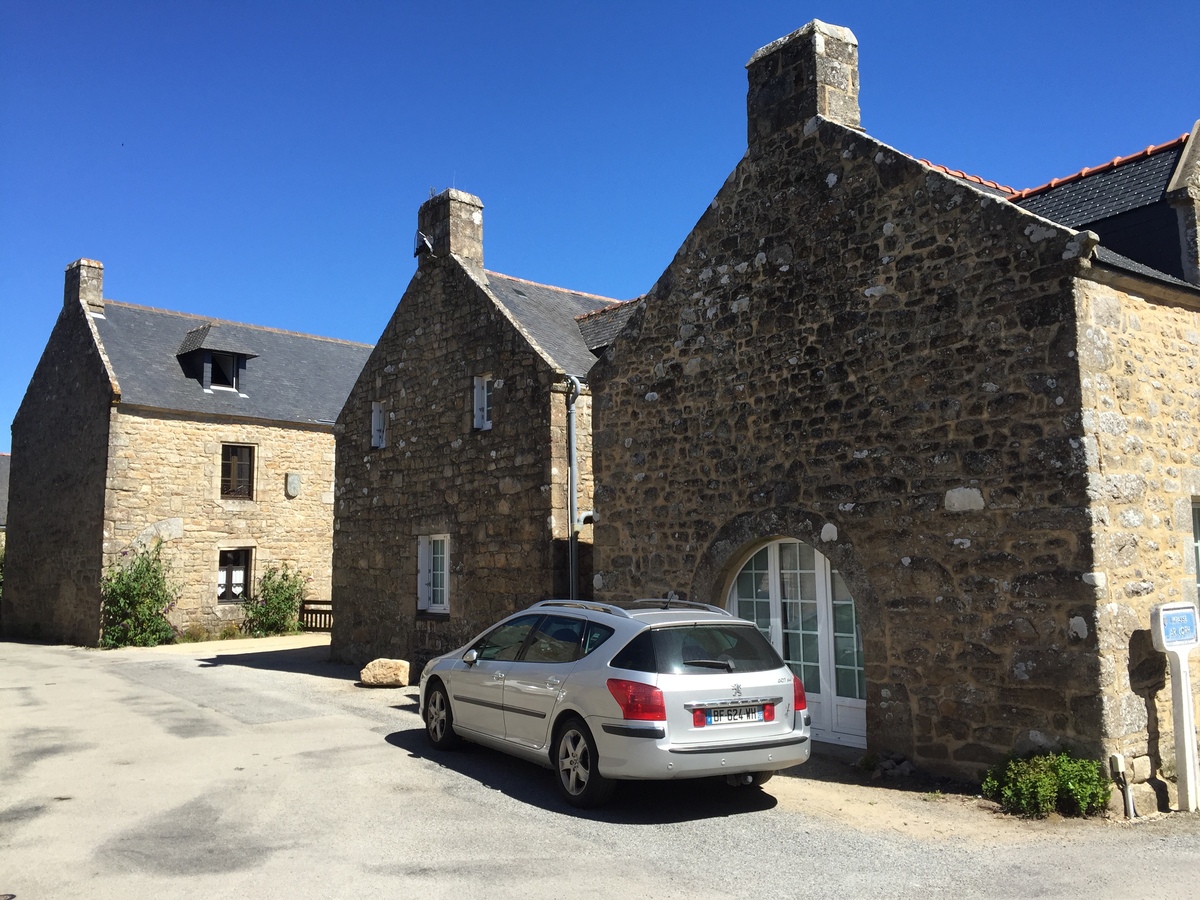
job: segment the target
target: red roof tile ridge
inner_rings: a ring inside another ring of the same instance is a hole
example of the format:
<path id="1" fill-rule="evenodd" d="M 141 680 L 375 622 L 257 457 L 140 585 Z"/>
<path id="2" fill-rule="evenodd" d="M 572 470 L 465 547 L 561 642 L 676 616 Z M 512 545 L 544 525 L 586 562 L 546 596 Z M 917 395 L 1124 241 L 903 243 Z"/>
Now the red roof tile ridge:
<path id="1" fill-rule="evenodd" d="M 607 301 L 611 304 L 625 302 L 610 297 L 534 281 L 491 270 L 484 269 L 485 273 L 518 282 L 548 289 Z"/>
<path id="2" fill-rule="evenodd" d="M 932 162 L 926 159 L 919 159 L 920 162 L 934 169 L 958 178 L 989 187 L 1006 193 L 1010 195 L 1016 193 L 1014 188 L 999 183 L 966 173 L 960 170 L 954 170 L 944 166 Z"/>
<path id="3" fill-rule="evenodd" d="M 1087 167 L 1070 175 L 1053 179 L 1045 184 L 1015 192 L 1009 199 L 1020 200 L 1066 184 L 1081 180 L 1086 177 L 1116 168 L 1127 163 L 1147 158 L 1161 152 L 1173 149 L 1186 143 L 1189 134 L 1185 133 L 1173 140 L 1157 145 L 1151 145 L 1142 150 L 1123 157 L 1117 157 L 1099 166 Z"/>
<path id="4" fill-rule="evenodd" d="M 198 324 L 225 325 L 232 325 L 262 331 L 360 347 L 371 347 L 375 345 L 350 340 L 306 333 L 236 321 L 219 319 L 209 316 L 114 300 L 106 298 L 102 301 L 108 305 L 171 315 L 197 320 Z"/>
<path id="5" fill-rule="evenodd" d="M 634 303 L 644 299 L 644 294 L 643 295 L 627 300 L 620 300 L 612 302 L 606 306 L 578 314 L 574 317 L 576 321 L 583 320 L 593 317 L 597 317 L 606 314 L 615 309 L 631 303 Z"/>

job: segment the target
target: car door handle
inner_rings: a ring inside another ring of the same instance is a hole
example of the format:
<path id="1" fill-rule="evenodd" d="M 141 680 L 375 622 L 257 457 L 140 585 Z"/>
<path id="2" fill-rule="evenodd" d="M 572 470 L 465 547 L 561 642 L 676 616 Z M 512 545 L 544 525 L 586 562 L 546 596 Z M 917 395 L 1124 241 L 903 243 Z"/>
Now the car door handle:
<path id="1" fill-rule="evenodd" d="M 505 675 L 503 672 L 493 673 L 492 680 L 495 681 L 501 681 L 501 682 L 505 680 Z"/>
<path id="2" fill-rule="evenodd" d="M 546 683 L 548 687 L 556 687 L 562 683 L 560 678 L 553 676 L 547 679 Z"/>

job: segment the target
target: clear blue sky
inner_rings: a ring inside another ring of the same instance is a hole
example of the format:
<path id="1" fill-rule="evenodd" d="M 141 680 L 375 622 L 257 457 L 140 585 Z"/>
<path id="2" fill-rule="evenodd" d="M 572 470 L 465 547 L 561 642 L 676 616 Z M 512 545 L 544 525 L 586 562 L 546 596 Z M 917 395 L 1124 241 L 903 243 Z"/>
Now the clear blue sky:
<path id="1" fill-rule="evenodd" d="M 0 0 L 0 453 L 10 449 L 9 427 L 61 306 L 63 268 L 79 256 L 102 260 L 108 298 L 365 342 L 375 341 L 415 269 L 411 252 L 417 206 L 431 193 L 451 186 L 477 194 L 485 203 L 485 263 L 507 274 L 619 298 L 633 297 L 650 288 L 745 149 L 745 63 L 757 48 L 815 18 L 851 28 L 859 40 L 862 120 L 867 132 L 904 152 L 1022 188 L 1175 138 L 1200 119 L 1200 4 L 1191 0 L 1075 3 L 729 2 L 337 2 Z"/>

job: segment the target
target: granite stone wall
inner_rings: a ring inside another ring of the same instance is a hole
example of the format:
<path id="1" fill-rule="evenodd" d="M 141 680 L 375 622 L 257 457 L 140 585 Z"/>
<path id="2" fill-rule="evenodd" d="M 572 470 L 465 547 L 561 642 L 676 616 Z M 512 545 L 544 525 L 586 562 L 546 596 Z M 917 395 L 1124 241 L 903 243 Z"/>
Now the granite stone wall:
<path id="1" fill-rule="evenodd" d="M 5 637 L 94 645 L 99 642 L 101 546 L 104 523 L 104 484 L 113 386 L 83 302 L 76 295 L 63 306 L 13 423 L 4 590 L 0 620 Z"/>
<path id="2" fill-rule="evenodd" d="M 600 599 L 678 594 L 723 605 L 730 582 L 749 550 L 773 537 L 793 537 L 817 547 L 841 571 L 856 600 L 866 657 L 868 746 L 902 752 L 927 767 L 965 775 L 1046 735 L 1089 752 L 1100 753 L 1101 669 L 1095 629 L 1081 633 L 1072 622 L 1095 617 L 1089 480 L 1082 419 L 1074 277 L 1092 242 L 942 174 L 842 124 L 815 117 L 759 138 L 720 191 L 614 347 L 593 371 L 596 498 L 596 591 Z"/>
<path id="3" fill-rule="evenodd" d="M 1099 600 L 1094 619 L 1081 616 L 1072 626 L 1080 635 L 1097 632 L 1101 701 L 1089 726 L 1102 734 L 1112 752 L 1122 752 L 1134 762 L 1134 775 L 1140 782 L 1160 773 L 1174 776 L 1174 730 L 1172 722 L 1170 678 L 1163 655 L 1154 650 L 1149 629 L 1151 607 L 1160 603 L 1197 600 L 1192 506 L 1200 499 L 1200 305 L 1187 306 L 1150 298 L 1135 284 L 1121 287 L 1081 281 L 1077 294 L 1084 442 L 1088 464 L 1095 574 L 1090 578 Z"/>
<path id="4" fill-rule="evenodd" d="M 528 341 L 481 289 L 487 274 L 475 264 L 450 255 L 423 260 L 350 396 L 337 425 L 336 510 L 333 559 L 334 657 L 358 664 L 380 656 L 406 658 L 419 668 L 424 659 L 460 645 L 504 614 L 560 592 L 566 580 L 566 385 L 529 345 Z M 418 611 L 418 537 L 432 534 L 450 535 L 449 615 Z M 473 415 L 473 377 L 488 373 L 495 377 L 492 429 L 476 430 Z M 371 447 L 371 412 L 374 401 L 383 404 L 387 420 L 386 447 Z M 583 397 L 578 406 L 580 436 L 590 432 L 589 405 Z M 591 508 L 590 477 L 581 478 L 580 509 Z"/>
<path id="5" fill-rule="evenodd" d="M 307 576 L 307 598 L 327 601 L 330 595 L 332 541 L 334 440 L 329 430 L 252 422 L 197 421 L 187 417 L 122 407 L 112 416 L 103 546 L 105 568 L 119 563 L 124 551 L 163 539 L 163 559 L 170 565 L 172 578 L 183 590 L 170 619 L 181 629 L 212 635 L 243 618 L 240 603 L 217 601 L 219 550 L 251 548 L 251 584 L 255 584 L 267 566 L 287 564 Z M 253 499 L 221 498 L 221 457 L 223 444 L 244 444 L 254 447 Z M 299 491 L 288 497 L 286 479 L 289 473 L 299 475 Z"/>

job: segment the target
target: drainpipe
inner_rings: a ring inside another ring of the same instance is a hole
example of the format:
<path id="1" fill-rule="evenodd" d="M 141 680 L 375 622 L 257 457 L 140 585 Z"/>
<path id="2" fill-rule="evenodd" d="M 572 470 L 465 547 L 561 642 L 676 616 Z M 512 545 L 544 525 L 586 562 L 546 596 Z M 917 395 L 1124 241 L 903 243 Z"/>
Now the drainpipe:
<path id="1" fill-rule="evenodd" d="M 582 391 L 581 380 L 572 374 L 565 375 L 571 386 L 568 394 L 567 405 L 568 471 L 568 506 L 569 540 L 568 550 L 569 562 L 569 599 L 578 600 L 578 516 L 577 512 L 578 500 L 578 466 L 576 442 L 576 417 L 575 404 Z"/>

